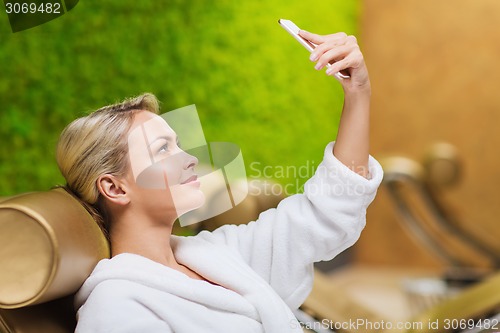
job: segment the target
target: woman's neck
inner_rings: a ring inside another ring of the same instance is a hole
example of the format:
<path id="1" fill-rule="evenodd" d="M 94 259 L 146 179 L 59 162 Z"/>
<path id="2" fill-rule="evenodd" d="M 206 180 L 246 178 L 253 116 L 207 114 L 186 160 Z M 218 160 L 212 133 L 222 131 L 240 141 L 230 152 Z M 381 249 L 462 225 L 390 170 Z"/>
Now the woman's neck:
<path id="1" fill-rule="evenodd" d="M 129 214 L 129 216 L 122 216 L 114 222 L 110 231 L 111 249 L 112 256 L 124 253 L 130 253 L 137 254 L 175 269 L 178 265 L 171 247 L 170 240 L 174 219 L 168 224 L 165 220 L 161 223 L 152 221 L 146 216 L 134 214 Z"/>
<path id="2" fill-rule="evenodd" d="M 113 223 L 114 227 L 112 228 L 110 233 L 112 257 L 122 253 L 131 253 L 139 255 L 159 263 L 183 273 L 189 277 L 194 279 L 207 281 L 214 284 L 188 267 L 178 263 L 174 255 L 170 242 L 173 224 L 175 220 L 174 218 L 171 223 L 153 223 L 145 216 L 131 216 L 127 218 L 122 216 L 118 223 Z"/>

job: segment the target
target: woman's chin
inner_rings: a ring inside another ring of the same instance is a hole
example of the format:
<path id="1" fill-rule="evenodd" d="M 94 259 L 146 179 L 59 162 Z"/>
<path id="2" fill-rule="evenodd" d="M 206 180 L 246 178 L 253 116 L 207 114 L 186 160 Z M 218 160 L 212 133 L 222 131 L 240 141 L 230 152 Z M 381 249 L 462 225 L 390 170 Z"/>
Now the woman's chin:
<path id="1" fill-rule="evenodd" d="M 201 207 L 205 204 L 206 199 L 204 193 L 199 189 L 195 191 L 190 191 L 189 196 L 182 197 L 178 198 L 174 197 L 174 202 L 178 217 L 179 217 L 187 213 L 195 210 Z"/>
<path id="2" fill-rule="evenodd" d="M 198 190 L 196 196 L 196 198 L 193 198 L 193 208 L 190 210 L 194 210 L 197 209 L 201 207 L 205 204 L 206 200 L 206 198 L 204 194 L 201 190 Z M 193 197 L 195 197 L 194 195 Z"/>

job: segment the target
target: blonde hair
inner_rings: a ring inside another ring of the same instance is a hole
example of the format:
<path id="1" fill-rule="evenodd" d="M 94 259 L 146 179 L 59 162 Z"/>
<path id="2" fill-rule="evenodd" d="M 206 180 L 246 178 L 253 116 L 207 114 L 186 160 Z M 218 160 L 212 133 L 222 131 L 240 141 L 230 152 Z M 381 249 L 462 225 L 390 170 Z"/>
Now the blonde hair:
<path id="1" fill-rule="evenodd" d="M 93 217 L 108 237 L 109 219 L 104 209 L 97 183 L 98 178 L 104 174 L 111 174 L 117 176 L 123 176 L 128 169 L 128 148 L 126 136 L 131 126 L 135 113 L 142 110 L 159 114 L 159 104 L 157 98 L 152 94 L 146 93 L 136 97 L 127 99 L 122 102 L 100 108 L 86 116 L 76 119 L 65 128 L 61 134 L 56 148 L 56 158 L 59 168 L 67 183 L 64 188 L 78 199 L 85 207 Z"/>

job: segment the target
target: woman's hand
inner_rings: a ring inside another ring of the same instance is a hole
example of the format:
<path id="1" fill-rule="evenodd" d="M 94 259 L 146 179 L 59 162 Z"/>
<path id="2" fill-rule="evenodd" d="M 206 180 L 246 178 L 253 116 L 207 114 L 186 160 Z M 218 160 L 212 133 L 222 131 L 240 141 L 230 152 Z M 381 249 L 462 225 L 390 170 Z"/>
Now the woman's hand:
<path id="1" fill-rule="evenodd" d="M 310 60 L 316 62 L 315 69 L 319 70 L 330 64 L 329 68 L 326 70 L 326 74 L 335 76 L 341 83 L 346 93 L 360 90 L 370 92 L 370 85 L 368 73 L 363 56 L 357 43 L 356 37 L 347 35 L 343 32 L 329 35 L 319 35 L 302 30 L 299 32 L 300 36 L 312 42 L 317 45 L 314 51 L 311 53 Z M 351 78 L 344 79 L 337 75 L 338 72 L 349 75 Z"/>

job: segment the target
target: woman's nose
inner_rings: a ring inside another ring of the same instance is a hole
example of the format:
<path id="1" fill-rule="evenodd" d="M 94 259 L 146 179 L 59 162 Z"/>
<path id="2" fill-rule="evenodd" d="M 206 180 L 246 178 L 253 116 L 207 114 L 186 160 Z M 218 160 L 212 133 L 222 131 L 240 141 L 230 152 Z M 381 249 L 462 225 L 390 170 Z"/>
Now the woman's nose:
<path id="1" fill-rule="evenodd" d="M 198 160 L 196 157 L 185 152 L 185 158 L 184 169 L 195 168 L 193 167 L 197 166 L 199 161 Z"/>

